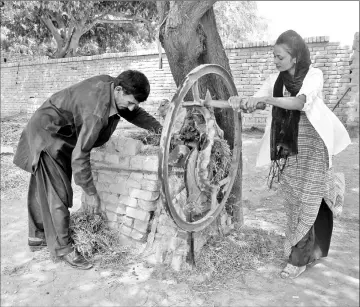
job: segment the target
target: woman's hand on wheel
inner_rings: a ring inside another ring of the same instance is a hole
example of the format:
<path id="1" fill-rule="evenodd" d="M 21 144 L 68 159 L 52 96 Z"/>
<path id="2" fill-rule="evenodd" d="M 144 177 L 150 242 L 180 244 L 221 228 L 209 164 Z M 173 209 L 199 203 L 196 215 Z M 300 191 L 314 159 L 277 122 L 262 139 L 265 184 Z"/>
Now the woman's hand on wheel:
<path id="1" fill-rule="evenodd" d="M 244 106 L 247 112 L 250 113 L 254 112 L 257 108 L 258 103 L 265 103 L 265 97 L 250 97 L 245 101 Z"/>
<path id="2" fill-rule="evenodd" d="M 239 112 L 241 111 L 241 106 L 242 98 L 238 96 L 231 96 L 228 100 L 228 101 L 230 105 L 234 111 Z"/>

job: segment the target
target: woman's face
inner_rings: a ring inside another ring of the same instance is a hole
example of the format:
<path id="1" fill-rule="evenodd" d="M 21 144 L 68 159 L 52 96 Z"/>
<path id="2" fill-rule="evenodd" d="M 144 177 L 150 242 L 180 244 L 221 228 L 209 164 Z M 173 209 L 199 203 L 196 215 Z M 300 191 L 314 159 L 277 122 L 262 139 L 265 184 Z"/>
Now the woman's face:
<path id="1" fill-rule="evenodd" d="M 295 71 L 295 69 L 296 59 L 291 57 L 286 45 L 282 44 L 280 44 L 274 46 L 274 52 L 273 50 L 274 58 L 274 63 L 276 67 L 280 72 L 284 71 L 288 71 L 291 75 L 294 75 Z"/>

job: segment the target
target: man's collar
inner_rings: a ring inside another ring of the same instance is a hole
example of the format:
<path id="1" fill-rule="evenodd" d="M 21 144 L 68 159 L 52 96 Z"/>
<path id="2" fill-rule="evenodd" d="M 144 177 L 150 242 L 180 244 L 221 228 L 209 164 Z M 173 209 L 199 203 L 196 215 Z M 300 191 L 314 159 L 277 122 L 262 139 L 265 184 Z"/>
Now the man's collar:
<path id="1" fill-rule="evenodd" d="M 115 101 L 114 94 L 114 83 L 111 83 L 110 90 L 110 106 L 109 117 L 119 113 L 119 109 L 118 111 Z"/>

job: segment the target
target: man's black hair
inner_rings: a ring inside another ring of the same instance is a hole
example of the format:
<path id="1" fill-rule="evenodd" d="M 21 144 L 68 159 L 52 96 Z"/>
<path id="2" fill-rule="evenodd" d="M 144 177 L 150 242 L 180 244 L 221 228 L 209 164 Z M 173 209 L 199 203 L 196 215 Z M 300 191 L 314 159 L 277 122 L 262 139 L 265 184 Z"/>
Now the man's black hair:
<path id="1" fill-rule="evenodd" d="M 134 70 L 126 70 L 117 77 L 114 82 L 114 86 L 121 86 L 123 89 L 125 94 L 132 94 L 137 101 L 141 102 L 145 101 L 148 97 L 150 92 L 150 85 L 148 80 L 146 76 L 142 73 L 138 71 Z"/>

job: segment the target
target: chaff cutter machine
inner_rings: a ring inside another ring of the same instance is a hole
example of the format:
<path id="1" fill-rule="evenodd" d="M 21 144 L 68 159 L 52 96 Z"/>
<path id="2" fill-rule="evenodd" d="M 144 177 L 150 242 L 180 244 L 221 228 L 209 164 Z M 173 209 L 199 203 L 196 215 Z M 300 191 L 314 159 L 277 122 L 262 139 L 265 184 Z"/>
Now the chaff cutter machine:
<path id="1" fill-rule="evenodd" d="M 224 133 L 217 124 L 213 108 L 232 108 L 227 100 L 213 100 L 208 90 L 204 99 L 200 99 L 199 79 L 212 73 L 222 80 L 231 97 L 238 94 L 231 75 L 222 67 L 214 64 L 205 64 L 193 69 L 186 77 L 178 88 L 170 103 L 170 107 L 166 115 L 160 142 L 159 165 L 159 176 L 162 184 L 161 194 L 167 212 L 179 228 L 191 233 L 203 230 L 214 221 L 221 212 L 227 202 L 235 180 L 241 159 L 242 144 L 241 139 L 241 123 L 238 112 L 233 111 L 233 121 L 234 139 L 233 146 L 231 150 L 224 138 Z M 183 101 L 190 90 L 192 91 L 193 101 Z M 257 105 L 257 109 L 265 109 L 265 104 Z"/>

